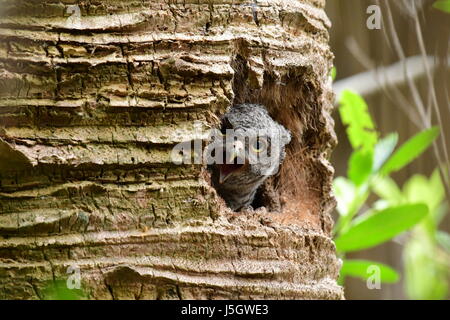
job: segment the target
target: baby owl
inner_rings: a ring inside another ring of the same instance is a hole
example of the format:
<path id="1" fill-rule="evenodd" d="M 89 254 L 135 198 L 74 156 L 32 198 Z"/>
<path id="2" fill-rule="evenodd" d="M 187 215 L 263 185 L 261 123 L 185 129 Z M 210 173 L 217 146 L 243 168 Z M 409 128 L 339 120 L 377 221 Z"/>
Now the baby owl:
<path id="1" fill-rule="evenodd" d="M 219 194 L 226 202 L 230 209 L 237 211 L 251 206 L 258 188 L 268 177 L 277 173 L 285 155 L 285 146 L 290 142 L 291 138 L 289 131 L 272 119 L 263 105 L 252 104 L 233 105 L 223 117 L 221 131 L 216 131 L 208 147 L 212 174 L 212 182 Z"/>

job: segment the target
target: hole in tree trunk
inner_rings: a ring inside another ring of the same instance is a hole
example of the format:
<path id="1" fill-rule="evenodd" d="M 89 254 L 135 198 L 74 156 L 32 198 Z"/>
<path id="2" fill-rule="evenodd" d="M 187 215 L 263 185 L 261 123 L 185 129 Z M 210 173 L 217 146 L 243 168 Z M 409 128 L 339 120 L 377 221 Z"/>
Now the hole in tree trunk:
<path id="1" fill-rule="evenodd" d="M 266 57 L 266 52 L 261 48 L 262 65 L 255 64 L 255 59 L 250 59 L 249 49 L 242 43 L 238 43 L 232 66 L 235 72 L 233 80 L 234 105 L 243 104 L 259 104 L 265 106 L 272 118 L 291 132 L 292 140 L 286 147 L 286 156 L 277 174 L 268 178 L 259 188 L 252 203 L 254 209 L 265 207 L 276 220 L 284 224 L 294 224 L 314 226 L 321 229 L 325 229 L 322 214 L 322 200 L 326 191 L 321 187 L 328 184 L 329 173 L 318 160 L 320 154 L 326 141 L 332 141 L 331 137 L 323 135 L 325 131 L 321 111 L 322 106 L 318 99 L 322 93 L 319 82 L 315 77 L 314 72 L 307 67 L 297 67 L 281 75 L 272 69 L 270 59 Z"/>

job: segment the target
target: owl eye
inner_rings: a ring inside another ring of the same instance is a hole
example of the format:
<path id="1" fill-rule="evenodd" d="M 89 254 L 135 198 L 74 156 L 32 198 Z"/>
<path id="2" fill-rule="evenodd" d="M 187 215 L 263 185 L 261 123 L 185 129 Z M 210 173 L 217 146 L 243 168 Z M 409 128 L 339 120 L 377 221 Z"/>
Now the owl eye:
<path id="1" fill-rule="evenodd" d="M 251 149 L 255 152 L 258 153 L 262 152 L 267 149 L 267 141 L 265 138 L 259 137 L 253 141 L 252 142 L 250 145 Z"/>

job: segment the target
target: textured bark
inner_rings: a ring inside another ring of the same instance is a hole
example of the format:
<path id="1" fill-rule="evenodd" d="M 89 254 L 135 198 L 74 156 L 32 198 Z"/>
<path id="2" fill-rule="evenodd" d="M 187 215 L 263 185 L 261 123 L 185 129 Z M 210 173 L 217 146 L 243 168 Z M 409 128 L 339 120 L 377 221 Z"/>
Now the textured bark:
<path id="1" fill-rule="evenodd" d="M 107 0 L 101 1 L 1 0 L 0 39 L 0 298 L 45 298 L 45 289 L 49 281 L 67 278 L 67 267 L 76 265 L 81 269 L 82 285 L 89 298 L 140 299 L 270 298 L 341 299 L 343 290 L 336 283 L 339 267 L 330 233 L 331 227 L 330 211 L 335 206 L 330 189 L 332 170 L 327 160 L 335 141 L 330 114 L 332 96 L 329 77 L 332 55 L 329 50 L 327 29 L 330 24 L 323 10 L 324 0 L 179 0 Z M 201 165 L 174 165 L 169 156 L 176 143 L 198 139 L 198 130 L 214 127 L 229 105 L 242 102 L 264 103 L 274 118 L 290 129 L 294 137 L 280 173 L 264 187 L 259 200 L 270 210 L 235 214 L 229 211 L 210 185 L 207 169 Z M 80 7 L 80 17 L 70 6 L 75 4 Z"/>

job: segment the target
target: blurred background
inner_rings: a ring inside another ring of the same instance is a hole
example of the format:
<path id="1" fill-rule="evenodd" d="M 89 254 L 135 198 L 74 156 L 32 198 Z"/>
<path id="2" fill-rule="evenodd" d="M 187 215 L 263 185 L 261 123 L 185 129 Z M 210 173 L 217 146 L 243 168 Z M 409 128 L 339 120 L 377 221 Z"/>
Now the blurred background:
<path id="1" fill-rule="evenodd" d="M 441 135 L 434 147 L 429 149 L 411 164 L 391 176 L 400 186 L 415 174 L 422 174 L 429 177 L 438 164 L 448 166 L 448 160 L 445 156 L 445 149 L 450 147 L 450 127 L 448 123 L 450 119 L 450 71 L 448 62 L 450 54 L 450 13 L 432 7 L 436 1 L 419 0 L 328 0 L 326 11 L 333 24 L 330 33 L 332 50 L 335 55 L 335 66 L 337 70 L 337 76 L 335 80 L 335 90 L 352 89 L 359 91 L 367 102 L 371 114 L 382 137 L 393 131 L 399 133 L 399 145 L 430 125 L 441 125 Z M 384 263 L 396 269 L 401 275 L 400 282 L 393 284 L 382 284 L 381 289 L 369 290 L 365 281 L 353 278 L 346 278 L 346 299 L 404 299 L 408 298 L 405 288 L 403 249 L 402 238 L 377 247 L 348 255 L 349 258 L 374 260 Z M 332 162 L 336 169 L 336 176 L 346 176 L 348 160 L 352 151 L 337 110 L 334 115 L 339 143 L 332 156 Z M 381 29 L 370 30 L 366 23 L 371 14 L 366 11 L 370 5 L 377 5 L 381 11 L 382 21 Z M 440 225 L 440 229 L 450 233 L 450 218 L 448 213 Z"/>

